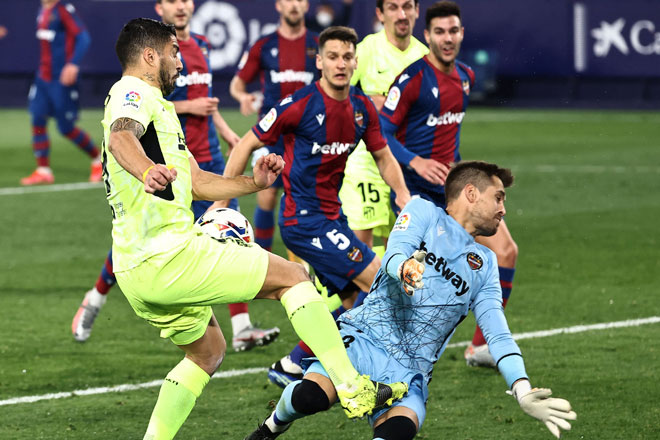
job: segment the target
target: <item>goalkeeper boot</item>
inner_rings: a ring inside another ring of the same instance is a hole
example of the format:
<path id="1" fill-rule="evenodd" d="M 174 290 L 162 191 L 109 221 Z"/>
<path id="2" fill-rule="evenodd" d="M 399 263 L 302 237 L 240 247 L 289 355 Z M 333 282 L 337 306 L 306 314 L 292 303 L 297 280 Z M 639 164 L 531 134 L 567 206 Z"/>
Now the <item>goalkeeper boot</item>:
<path id="1" fill-rule="evenodd" d="M 94 288 L 86 292 L 84 299 L 79 308 L 72 322 L 72 331 L 75 341 L 84 342 L 90 337 L 93 324 L 101 308 L 105 303 L 107 298 L 106 295 L 102 295 Z"/>
<path id="2" fill-rule="evenodd" d="M 397 382 L 390 384 L 384 384 L 370 380 L 369 375 L 360 375 L 358 379 L 357 383 L 352 385 L 343 384 L 336 387 L 337 395 L 341 405 L 349 418 L 357 418 L 372 414 L 373 410 L 386 406 L 390 406 L 394 401 L 402 398 L 408 391 L 408 384 L 401 382 Z"/>
<path id="3" fill-rule="evenodd" d="M 274 341 L 280 333 L 280 329 L 276 327 L 269 329 L 263 329 L 252 326 L 250 326 L 239 332 L 232 340 L 232 347 L 237 352 L 249 350 L 256 346 L 262 346 L 267 345 Z"/>
<path id="4" fill-rule="evenodd" d="M 268 372 L 268 379 L 277 386 L 284 388 L 290 383 L 299 380 L 303 379 L 303 372 L 301 366 L 293 362 L 288 354 L 287 355 L 272 365 Z"/>
<path id="5" fill-rule="evenodd" d="M 466 349 L 464 353 L 464 357 L 468 366 L 479 367 L 496 368 L 496 365 L 494 359 L 490 353 L 487 344 L 476 346 L 470 345 Z"/>
<path id="6" fill-rule="evenodd" d="M 243 439 L 246 440 L 269 440 L 274 439 L 287 430 L 291 424 L 291 422 L 279 432 L 273 433 L 267 425 L 265 421 L 263 423 L 259 424 L 258 428 L 248 436 Z"/>

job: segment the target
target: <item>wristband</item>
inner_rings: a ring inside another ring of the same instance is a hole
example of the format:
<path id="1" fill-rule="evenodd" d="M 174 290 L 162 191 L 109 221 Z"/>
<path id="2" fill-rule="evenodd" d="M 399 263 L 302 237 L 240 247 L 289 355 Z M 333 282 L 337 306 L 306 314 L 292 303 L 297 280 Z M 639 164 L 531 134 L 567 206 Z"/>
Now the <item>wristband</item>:
<path id="1" fill-rule="evenodd" d="M 142 176 L 142 180 L 143 184 L 149 171 L 153 168 L 154 168 L 154 165 L 151 165 L 143 172 Z"/>

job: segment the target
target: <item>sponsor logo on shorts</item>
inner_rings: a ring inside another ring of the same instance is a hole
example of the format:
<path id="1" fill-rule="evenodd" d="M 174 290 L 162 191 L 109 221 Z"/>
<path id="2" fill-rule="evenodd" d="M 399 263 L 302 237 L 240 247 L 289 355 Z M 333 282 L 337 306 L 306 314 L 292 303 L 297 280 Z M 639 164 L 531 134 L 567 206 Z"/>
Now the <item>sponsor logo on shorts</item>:
<path id="1" fill-rule="evenodd" d="M 142 99 L 141 95 L 138 92 L 134 91 L 129 91 L 125 96 L 125 101 L 123 105 L 123 107 L 130 107 L 135 109 L 139 109 L 141 105 Z"/>
<path id="2" fill-rule="evenodd" d="M 394 111 L 395 110 L 397 106 L 401 96 L 401 92 L 399 88 L 395 86 L 390 89 L 386 101 L 384 105 L 387 109 Z"/>
<path id="3" fill-rule="evenodd" d="M 271 109 L 260 121 L 258 125 L 262 130 L 262 131 L 266 132 L 271 128 L 277 117 L 277 112 L 275 108 L 271 108 Z"/>
<path id="4" fill-rule="evenodd" d="M 402 213 L 397 219 L 393 228 L 393 231 L 403 231 L 407 230 L 409 225 L 410 225 L 411 217 L 409 213 Z"/>
<path id="5" fill-rule="evenodd" d="M 354 262 L 359 263 L 363 261 L 363 257 L 362 253 L 359 248 L 355 247 L 354 246 L 348 254 L 347 254 L 349 259 Z"/>
<path id="6" fill-rule="evenodd" d="M 478 254 L 471 252 L 467 254 L 467 261 L 469 265 L 472 270 L 476 270 L 480 269 L 483 265 L 483 260 Z"/>

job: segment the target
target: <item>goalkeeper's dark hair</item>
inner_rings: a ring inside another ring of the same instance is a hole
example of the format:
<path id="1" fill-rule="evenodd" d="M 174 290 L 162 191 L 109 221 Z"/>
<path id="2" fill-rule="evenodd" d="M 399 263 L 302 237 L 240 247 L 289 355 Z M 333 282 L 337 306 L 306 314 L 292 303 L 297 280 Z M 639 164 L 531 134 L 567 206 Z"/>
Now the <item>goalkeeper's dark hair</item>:
<path id="1" fill-rule="evenodd" d="M 383 11 L 384 1 L 385 0 L 377 0 L 376 3 L 377 8 L 382 12 Z M 414 0 L 414 2 L 416 6 L 419 4 L 419 0 Z"/>
<path id="2" fill-rule="evenodd" d="M 358 41 L 358 37 L 356 31 L 350 27 L 340 26 L 331 26 L 322 31 L 319 37 L 319 52 L 321 52 L 326 42 L 330 40 L 337 40 L 342 42 L 351 43 L 355 49 Z"/>
<path id="3" fill-rule="evenodd" d="M 159 21 L 148 18 L 138 18 L 131 20 L 125 24 L 120 33 L 116 43 L 115 48 L 118 57 L 123 71 L 138 61 L 142 53 L 145 48 L 153 48 L 160 56 L 166 44 L 171 41 L 171 36 L 176 37 L 176 32 L 173 25 L 163 23 Z"/>
<path id="4" fill-rule="evenodd" d="M 468 161 L 464 162 L 460 162 L 453 167 L 448 174 L 445 183 L 445 193 L 447 203 L 457 199 L 466 185 L 471 184 L 483 192 L 488 186 L 492 185 L 492 177 L 495 176 L 501 180 L 505 188 L 510 187 L 513 183 L 514 178 L 510 169 L 502 168 L 495 164 L 478 161 Z"/>
<path id="5" fill-rule="evenodd" d="M 430 6 L 426 11 L 425 15 L 425 19 L 426 29 L 430 31 L 430 24 L 433 19 L 440 17 L 440 18 L 453 16 L 457 16 L 462 23 L 461 17 L 461 13 L 460 8 L 458 4 L 452 1 L 439 1 Z"/>

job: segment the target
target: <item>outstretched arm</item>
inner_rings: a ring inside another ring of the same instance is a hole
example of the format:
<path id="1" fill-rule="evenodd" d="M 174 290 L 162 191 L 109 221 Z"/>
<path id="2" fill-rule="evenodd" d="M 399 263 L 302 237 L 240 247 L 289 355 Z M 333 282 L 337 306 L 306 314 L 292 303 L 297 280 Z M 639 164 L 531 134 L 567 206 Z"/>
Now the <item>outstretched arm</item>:
<path id="1" fill-rule="evenodd" d="M 253 151 L 264 145 L 257 137 L 252 130 L 249 130 L 238 143 L 234 148 L 231 155 L 229 157 L 223 175 L 226 177 L 233 177 L 242 174 L 248 162 L 250 156 Z"/>

